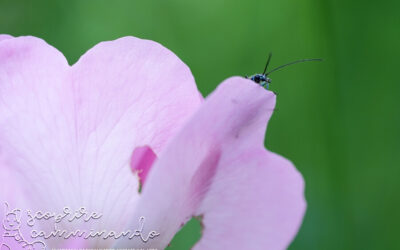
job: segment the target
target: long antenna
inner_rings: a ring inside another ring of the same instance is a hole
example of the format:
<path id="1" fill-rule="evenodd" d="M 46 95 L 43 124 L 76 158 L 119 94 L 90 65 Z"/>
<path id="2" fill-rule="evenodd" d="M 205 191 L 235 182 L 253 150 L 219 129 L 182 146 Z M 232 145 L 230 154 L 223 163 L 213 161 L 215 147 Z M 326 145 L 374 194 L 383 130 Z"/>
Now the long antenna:
<path id="1" fill-rule="evenodd" d="M 273 72 L 274 72 L 280 69 L 290 65 L 299 63 L 303 62 L 312 61 L 322 61 L 322 59 L 303 59 L 299 60 L 285 64 L 278 67 L 272 70 L 265 74 L 266 76 Z"/>
<path id="2" fill-rule="evenodd" d="M 272 55 L 272 53 L 270 52 L 268 57 L 266 65 L 262 74 L 263 75 L 264 75 L 267 69 L 271 59 Z"/>

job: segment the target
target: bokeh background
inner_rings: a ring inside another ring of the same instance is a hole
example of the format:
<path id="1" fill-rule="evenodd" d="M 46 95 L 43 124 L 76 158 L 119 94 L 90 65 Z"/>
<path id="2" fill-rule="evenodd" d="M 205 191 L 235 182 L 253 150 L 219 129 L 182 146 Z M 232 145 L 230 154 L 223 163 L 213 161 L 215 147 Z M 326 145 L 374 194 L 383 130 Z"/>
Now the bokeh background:
<path id="1" fill-rule="evenodd" d="M 130 35 L 157 41 L 173 51 L 191 68 L 201 92 L 206 96 L 224 79 L 233 75 L 245 75 L 262 71 L 268 52 L 273 51 L 272 66 L 303 58 L 320 57 L 326 59 L 321 63 L 314 62 L 295 65 L 273 74 L 272 89 L 278 93 L 278 109 L 271 120 L 266 140 L 266 147 L 292 160 L 305 178 L 308 207 L 303 226 L 289 249 L 400 249 L 399 231 L 400 219 L 400 198 L 398 193 L 400 186 L 400 19 L 400 2 L 392 0 L 385 1 L 337 0 L 226 1 L 218 0 L 186 1 L 132 1 L 126 0 L 106 1 L 102 0 L 66 1 L 58 0 L 40 1 L 0 0 L 0 33 L 7 33 L 15 36 L 32 35 L 40 37 L 63 52 L 71 64 L 96 43 Z M 199 227 L 192 223 L 181 231 L 171 244 L 170 249 L 189 249 L 199 234 Z"/>

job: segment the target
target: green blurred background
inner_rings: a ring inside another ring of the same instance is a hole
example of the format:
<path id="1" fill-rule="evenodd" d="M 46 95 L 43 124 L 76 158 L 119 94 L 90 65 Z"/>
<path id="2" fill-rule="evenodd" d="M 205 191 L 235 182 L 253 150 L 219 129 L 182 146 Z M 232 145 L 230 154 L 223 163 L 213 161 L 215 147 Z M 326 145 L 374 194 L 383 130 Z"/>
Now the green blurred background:
<path id="1" fill-rule="evenodd" d="M 63 52 L 72 65 L 87 50 L 98 42 L 130 35 L 157 41 L 173 51 L 190 67 L 203 94 L 207 95 L 223 80 L 229 76 L 250 74 L 262 71 L 269 51 L 273 52 L 272 67 L 300 58 L 321 57 L 326 61 L 300 64 L 272 74 L 272 89 L 278 93 L 278 108 L 271 121 L 266 142 L 268 148 L 291 159 L 302 173 L 306 181 L 306 193 L 308 208 L 304 223 L 290 249 L 400 249 L 399 230 L 400 219 L 398 190 L 400 186 L 400 112 L 399 108 L 400 90 L 399 70 L 400 50 L 400 1 L 327 0 L 235 1 L 208 0 L 198 1 L 122 1 L 83 0 L 79 1 L 34 1 L 0 0 L 0 32 L 15 35 L 32 35 L 40 37 Z M 193 223 L 176 237 L 169 249 L 187 249 L 198 234 L 198 227 Z"/>

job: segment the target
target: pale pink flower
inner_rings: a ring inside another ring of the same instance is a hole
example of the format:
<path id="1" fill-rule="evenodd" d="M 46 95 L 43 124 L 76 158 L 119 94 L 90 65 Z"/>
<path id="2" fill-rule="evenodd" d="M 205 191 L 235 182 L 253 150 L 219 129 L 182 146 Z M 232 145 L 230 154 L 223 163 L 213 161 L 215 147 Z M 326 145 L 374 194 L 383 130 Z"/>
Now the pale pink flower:
<path id="1" fill-rule="evenodd" d="M 290 161 L 265 149 L 264 140 L 266 125 L 275 107 L 275 95 L 247 79 L 236 77 L 228 78 L 205 100 L 201 97 L 189 68 L 172 52 L 155 42 L 131 37 L 100 43 L 83 55 L 77 63 L 70 67 L 60 52 L 40 39 L 33 37 L 14 37 L 2 35 L 0 42 L 0 202 L 9 204 L 8 210 L 0 209 L 0 219 L 7 219 L 5 214 L 19 207 L 22 213 L 40 211 L 61 212 L 67 206 L 75 209 L 83 207 L 103 215 L 99 220 L 58 221 L 57 228 L 65 230 L 105 230 L 119 232 L 141 228 L 140 217 L 145 218 L 142 234 L 146 237 L 152 231 L 157 233 L 145 243 L 137 237 L 104 240 L 99 238 L 85 239 L 74 237 L 65 240 L 55 237 L 44 241 L 48 248 L 60 247 L 98 248 L 119 247 L 165 248 L 180 228 L 193 216 L 201 216 L 204 227 L 202 237 L 193 249 L 284 249 L 290 244 L 300 227 L 305 210 L 303 179 Z M 47 219 L 37 220 L 31 229 L 26 226 L 26 217 L 21 219 L 20 233 L 28 237 L 32 230 L 50 230 Z M 6 230 L 2 227 L 0 231 L 0 244 Z M 138 192 L 140 180 L 143 184 L 142 193 Z M 18 242 L 12 249 L 23 249 Z"/>

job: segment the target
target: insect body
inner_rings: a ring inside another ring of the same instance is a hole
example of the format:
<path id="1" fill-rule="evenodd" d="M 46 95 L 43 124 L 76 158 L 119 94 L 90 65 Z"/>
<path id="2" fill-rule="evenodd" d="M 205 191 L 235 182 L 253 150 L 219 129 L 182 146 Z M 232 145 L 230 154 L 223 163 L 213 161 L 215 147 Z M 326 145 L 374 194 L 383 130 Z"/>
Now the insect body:
<path id="1" fill-rule="evenodd" d="M 255 74 L 250 77 L 251 80 L 259 84 L 263 87 L 267 89 L 269 89 L 269 83 L 271 83 L 271 79 L 266 76 L 265 74 Z M 247 75 L 246 78 L 248 78 Z"/>
<path id="2" fill-rule="evenodd" d="M 269 85 L 271 82 L 271 78 L 268 77 L 269 74 L 282 68 L 290 65 L 302 62 L 311 61 L 322 61 L 322 59 L 303 59 L 288 63 L 280 66 L 268 72 L 267 73 L 268 66 L 270 62 L 272 56 L 271 52 L 268 57 L 266 65 L 262 74 L 255 74 L 249 77 L 250 76 L 245 76 L 245 78 L 249 79 L 260 85 L 266 89 L 269 89 Z"/>

